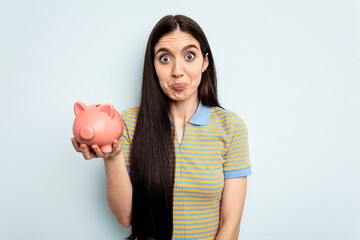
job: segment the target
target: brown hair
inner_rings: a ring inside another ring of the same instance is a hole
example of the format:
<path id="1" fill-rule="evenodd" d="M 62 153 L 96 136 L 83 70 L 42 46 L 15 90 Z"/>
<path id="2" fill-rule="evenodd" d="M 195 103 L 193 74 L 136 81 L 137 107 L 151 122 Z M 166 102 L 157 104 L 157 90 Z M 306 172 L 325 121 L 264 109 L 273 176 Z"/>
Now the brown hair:
<path id="1" fill-rule="evenodd" d="M 203 105 L 211 107 L 217 106 L 220 107 L 217 96 L 216 73 L 213 57 L 208 42 L 204 33 L 198 24 L 190 18 L 183 15 L 167 15 L 156 24 L 151 33 L 148 40 L 145 54 L 141 97 L 137 122 L 133 138 L 131 154 L 131 180 L 133 188 L 132 213 L 132 234 L 126 239 L 131 240 L 135 239 L 140 240 L 152 238 L 158 240 L 167 240 L 172 238 L 173 226 L 173 204 L 174 168 L 175 162 L 173 139 L 169 117 L 171 100 L 161 89 L 154 65 L 154 47 L 161 37 L 168 33 L 177 30 L 183 31 L 192 35 L 200 44 L 202 54 L 204 58 L 208 52 L 209 64 L 207 68 L 202 74 L 202 78 L 198 90 L 198 96 Z"/>

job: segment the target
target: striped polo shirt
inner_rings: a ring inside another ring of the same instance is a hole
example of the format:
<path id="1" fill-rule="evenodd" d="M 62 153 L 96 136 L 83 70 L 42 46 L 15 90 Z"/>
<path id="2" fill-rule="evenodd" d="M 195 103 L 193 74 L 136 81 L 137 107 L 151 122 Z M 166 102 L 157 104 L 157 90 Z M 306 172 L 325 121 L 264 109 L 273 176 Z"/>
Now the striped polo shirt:
<path id="1" fill-rule="evenodd" d="M 174 138 L 173 139 L 175 150 L 175 174 L 173 208 L 173 239 L 215 239 L 217 233 L 219 228 L 220 218 L 220 204 L 222 192 L 224 185 L 224 179 L 246 176 L 252 173 L 249 157 L 248 135 L 247 128 L 244 122 L 236 113 L 217 107 L 209 107 L 205 106 L 200 102 L 195 114 L 185 125 L 182 142 L 180 143 L 177 137 L 175 125 L 169 117 Z M 121 114 L 124 124 L 123 134 L 119 140 L 122 145 L 127 169 L 130 174 L 131 169 L 130 154 L 131 143 L 135 129 L 138 110 L 138 106 L 122 112 Z"/>

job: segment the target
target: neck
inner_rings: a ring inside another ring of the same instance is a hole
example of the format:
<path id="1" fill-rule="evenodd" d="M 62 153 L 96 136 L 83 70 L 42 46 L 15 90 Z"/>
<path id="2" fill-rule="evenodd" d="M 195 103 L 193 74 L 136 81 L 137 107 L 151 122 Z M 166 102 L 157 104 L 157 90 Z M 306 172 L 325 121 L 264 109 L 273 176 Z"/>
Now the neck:
<path id="1" fill-rule="evenodd" d="M 194 98 L 190 98 L 183 101 L 173 101 L 170 105 L 170 117 L 172 121 L 173 121 L 175 125 L 183 125 L 193 117 L 198 107 L 200 101 L 197 95 L 197 93 Z"/>

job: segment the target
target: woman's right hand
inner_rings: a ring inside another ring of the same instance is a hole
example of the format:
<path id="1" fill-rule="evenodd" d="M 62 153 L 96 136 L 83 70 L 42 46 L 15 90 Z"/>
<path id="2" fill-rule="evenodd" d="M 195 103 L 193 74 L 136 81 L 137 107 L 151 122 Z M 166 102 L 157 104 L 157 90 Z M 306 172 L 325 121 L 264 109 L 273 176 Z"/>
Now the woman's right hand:
<path id="1" fill-rule="evenodd" d="M 114 140 L 112 144 L 112 152 L 108 153 L 103 153 L 100 149 L 100 147 L 96 145 L 92 145 L 92 150 L 94 151 L 89 150 L 86 144 L 81 144 L 73 137 L 72 136 L 71 140 L 75 150 L 82 153 L 85 160 L 89 160 L 95 158 L 100 158 L 109 159 L 113 158 L 119 154 L 121 152 L 122 148 L 120 143 L 118 140 Z"/>

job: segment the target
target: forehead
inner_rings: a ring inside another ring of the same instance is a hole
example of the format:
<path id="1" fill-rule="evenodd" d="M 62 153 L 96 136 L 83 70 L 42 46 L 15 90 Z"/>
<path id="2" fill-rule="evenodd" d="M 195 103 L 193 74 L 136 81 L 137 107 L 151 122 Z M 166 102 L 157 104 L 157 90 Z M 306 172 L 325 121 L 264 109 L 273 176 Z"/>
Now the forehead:
<path id="1" fill-rule="evenodd" d="M 197 46 L 200 50 L 200 45 L 198 41 L 190 34 L 179 30 L 172 32 L 165 35 L 159 39 L 154 48 L 155 50 L 161 47 L 175 47 L 179 46 L 180 47 L 185 46 L 189 44 L 193 44 Z"/>

